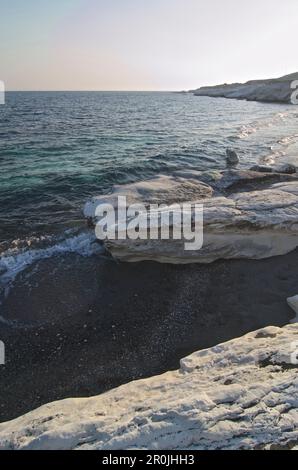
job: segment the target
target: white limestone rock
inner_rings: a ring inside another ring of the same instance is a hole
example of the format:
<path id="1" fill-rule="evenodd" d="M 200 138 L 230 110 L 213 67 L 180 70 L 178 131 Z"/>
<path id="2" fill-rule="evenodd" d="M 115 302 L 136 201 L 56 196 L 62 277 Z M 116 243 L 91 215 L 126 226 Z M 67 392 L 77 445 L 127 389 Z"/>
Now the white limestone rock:
<path id="1" fill-rule="evenodd" d="M 129 383 L 97 397 L 68 399 L 48 404 L 17 419 L 0 425 L 0 449 L 103 449 L 107 450 L 142 449 L 243 449 L 293 447 L 298 444 L 298 367 L 293 364 L 293 345 L 298 339 L 298 324 L 283 327 L 268 327 L 214 347 L 194 353 L 182 360 L 179 370 L 158 376 Z"/>
<path id="2" fill-rule="evenodd" d="M 151 179 L 130 184 L 122 185 L 114 185 L 112 193 L 102 196 L 94 197 L 85 204 L 84 211 L 85 218 L 96 219 L 95 214 L 96 207 L 100 204 L 106 203 L 111 204 L 116 207 L 118 196 L 126 196 L 128 205 L 141 202 L 145 204 L 170 204 L 193 200 L 198 198 L 211 197 L 213 193 L 212 187 L 205 183 L 192 178 L 185 178 L 177 176 L 160 175 Z"/>
<path id="3" fill-rule="evenodd" d="M 291 181 L 280 183 L 275 183 L 271 186 L 273 190 L 274 189 L 281 189 L 282 191 L 297 195 L 295 196 L 298 196 L 298 182 L 294 180 L 292 181 Z"/>
<path id="4" fill-rule="evenodd" d="M 185 250 L 185 240 L 154 240 L 150 239 L 144 240 L 105 240 L 105 246 L 116 259 L 132 262 L 146 260 L 171 263 L 209 263 L 219 259 L 245 258 L 260 259 L 285 254 L 295 249 L 298 245 L 298 180 L 291 175 L 283 175 L 290 179 L 277 183 L 275 178 L 270 186 L 266 177 L 272 178 L 273 174 L 266 174 L 251 172 L 228 172 L 223 174 L 214 182 L 218 193 L 220 189 L 225 195 L 212 197 L 213 190 L 210 186 L 197 180 L 188 180 L 177 177 L 162 177 L 128 186 L 117 187 L 112 195 L 95 198 L 85 206 L 85 215 L 92 217 L 97 203 L 109 201 L 113 205 L 118 194 L 127 194 L 129 200 L 147 203 L 159 201 L 169 204 L 176 202 L 196 202 L 204 205 L 204 242 L 201 249 L 189 251 Z M 261 189 L 239 192 L 232 192 L 245 184 L 257 184 Z M 264 189 L 259 183 L 266 181 L 268 189 Z M 155 222 L 160 229 L 160 218 Z M 158 187 L 162 181 L 161 191 Z"/>
<path id="5" fill-rule="evenodd" d="M 293 73 L 293 74 L 275 79 L 259 80 L 254 80 L 244 83 L 222 84 L 222 85 L 202 87 L 196 90 L 192 90 L 195 96 L 199 96 L 220 97 L 252 101 L 270 102 L 287 103 L 291 103 L 291 98 L 293 91 L 291 85 L 293 81 L 298 79 L 298 73 Z"/>

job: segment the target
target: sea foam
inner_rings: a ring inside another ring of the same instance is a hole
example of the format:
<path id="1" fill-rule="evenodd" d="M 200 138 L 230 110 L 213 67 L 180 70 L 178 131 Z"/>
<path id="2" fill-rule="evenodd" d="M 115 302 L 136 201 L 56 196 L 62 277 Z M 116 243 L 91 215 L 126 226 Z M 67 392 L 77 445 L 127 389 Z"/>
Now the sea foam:
<path id="1" fill-rule="evenodd" d="M 103 248 L 96 239 L 94 231 L 85 231 L 78 234 L 74 235 L 62 240 L 52 240 L 52 244 L 42 248 L 11 248 L 2 253 L 0 261 L 0 288 L 4 291 L 4 295 L 7 295 L 13 282 L 17 275 L 34 263 L 41 260 L 68 253 L 75 253 L 85 257 L 94 255 L 103 251 Z"/>

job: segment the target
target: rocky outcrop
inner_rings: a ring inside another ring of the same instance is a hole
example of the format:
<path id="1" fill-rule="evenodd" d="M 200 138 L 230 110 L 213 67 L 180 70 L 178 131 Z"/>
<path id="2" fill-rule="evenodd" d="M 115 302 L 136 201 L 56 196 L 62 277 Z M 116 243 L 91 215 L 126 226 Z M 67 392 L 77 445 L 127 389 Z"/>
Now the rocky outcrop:
<path id="1" fill-rule="evenodd" d="M 298 295 L 291 297 L 287 299 L 287 302 L 289 306 L 293 309 L 296 314 L 296 316 L 293 320 L 292 318 L 292 323 L 294 323 L 298 322 Z"/>
<path id="2" fill-rule="evenodd" d="M 288 163 L 284 164 L 278 165 L 274 167 L 273 166 L 273 170 L 279 173 L 292 174 L 296 173 L 296 166 Z"/>
<path id="3" fill-rule="evenodd" d="M 181 360 L 180 370 L 154 377 L 129 383 L 97 397 L 80 399 L 69 399 L 48 404 L 17 419 L 0 425 L 0 449 L 79 449 L 83 450 L 98 449 L 114 450 L 137 449 L 258 449 L 293 448 L 298 443 L 298 378 L 294 343 L 298 341 L 298 325 L 294 324 L 283 328 L 269 327 L 206 350 L 197 352 Z"/>
<path id="4" fill-rule="evenodd" d="M 231 149 L 227 148 L 229 149 L 226 149 L 226 156 L 227 164 L 230 165 L 234 165 L 238 164 L 240 160 L 239 159 L 237 152 L 235 150 Z"/>
<path id="5" fill-rule="evenodd" d="M 243 83 L 225 84 L 207 87 L 202 87 L 196 90 L 193 90 L 194 95 L 199 96 L 221 97 L 253 101 L 270 102 L 291 103 L 291 96 L 294 90 L 291 87 L 292 82 L 298 79 L 298 73 L 294 73 L 277 79 L 261 80 L 256 80 Z"/>
<path id="6" fill-rule="evenodd" d="M 110 204 L 116 207 L 119 196 L 125 196 L 128 205 L 142 202 L 146 205 L 153 204 L 158 204 L 167 203 L 165 204 L 179 203 L 190 200 L 194 200 L 200 198 L 211 197 L 213 193 L 212 187 L 202 181 L 200 182 L 194 177 L 187 178 L 175 176 L 160 175 L 152 179 L 124 185 L 114 185 L 112 194 L 95 197 L 86 203 L 84 209 L 84 214 L 86 218 L 96 220 L 95 213 L 98 204 Z"/>
<path id="7" fill-rule="evenodd" d="M 283 174 L 293 174 L 297 172 L 296 166 L 288 163 L 284 163 L 286 164 L 276 165 L 271 165 L 273 166 L 267 165 L 255 165 L 249 169 L 252 171 L 263 172 L 271 173 L 269 172 L 271 172 Z"/>
<path id="8" fill-rule="evenodd" d="M 204 226 L 204 236 L 202 249 L 185 250 L 185 238 L 179 240 L 143 239 L 133 240 L 128 238 L 117 240 L 105 240 L 105 246 L 115 258 L 126 261 L 152 260 L 171 263 L 209 263 L 219 259 L 245 258 L 258 259 L 285 254 L 295 249 L 298 245 L 298 181 L 296 175 L 283 175 L 271 173 L 258 173 L 250 171 L 234 171 L 195 175 L 205 180 L 189 179 L 178 177 L 164 177 L 128 186 L 116 187 L 112 194 L 92 199 L 85 207 L 85 216 L 97 220 L 94 216 L 96 205 L 106 201 L 115 204 L 117 195 L 127 194 L 130 201 L 142 202 L 146 206 L 153 202 L 163 203 L 169 206 L 173 201 L 198 203 L 203 206 Z M 162 223 L 160 217 L 155 220 L 156 227 L 160 230 Z M 193 222 L 196 215 L 196 210 L 192 214 Z M 143 224 L 147 224 L 146 216 Z M 161 190 L 158 184 L 162 183 Z"/>

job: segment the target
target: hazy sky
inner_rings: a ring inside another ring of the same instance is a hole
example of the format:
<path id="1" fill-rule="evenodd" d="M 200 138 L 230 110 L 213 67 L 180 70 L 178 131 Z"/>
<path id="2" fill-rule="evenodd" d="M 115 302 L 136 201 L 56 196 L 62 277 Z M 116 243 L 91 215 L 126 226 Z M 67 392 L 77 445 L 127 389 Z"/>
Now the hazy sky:
<path id="1" fill-rule="evenodd" d="M 12 90 L 175 90 L 196 88 L 201 85 L 277 76 L 297 71 L 298 0 L 91 0 L 0 0 L 0 79 L 6 83 L 6 88 Z"/>

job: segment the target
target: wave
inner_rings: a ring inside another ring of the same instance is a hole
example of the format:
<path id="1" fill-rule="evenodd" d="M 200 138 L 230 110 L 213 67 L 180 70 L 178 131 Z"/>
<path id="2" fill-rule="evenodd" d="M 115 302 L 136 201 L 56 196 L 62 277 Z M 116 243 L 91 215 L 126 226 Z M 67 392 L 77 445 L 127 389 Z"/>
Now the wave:
<path id="1" fill-rule="evenodd" d="M 93 231 L 86 231 L 59 241 L 49 246 L 42 248 L 29 248 L 27 242 L 27 247 L 18 247 L 23 244 L 16 243 L 14 247 L 7 250 L 1 254 L 0 265 L 0 288 L 6 297 L 17 275 L 35 262 L 63 254 L 74 253 L 84 256 L 91 256 L 103 252 L 103 247 L 99 244 Z"/>
<path id="2" fill-rule="evenodd" d="M 280 145 L 287 146 L 287 147 L 291 145 L 297 141 L 298 139 L 298 134 L 293 134 L 295 135 L 286 136 L 280 139 L 279 139 L 277 143 Z"/>
<path id="3" fill-rule="evenodd" d="M 275 144 L 270 147 L 270 153 L 267 155 L 261 158 L 261 162 L 268 164 L 273 164 L 277 161 L 276 160 L 286 156 L 287 152 L 287 149 L 292 145 L 298 142 L 298 135 L 296 132 L 296 134 L 285 136 L 279 139 Z"/>
<path id="4" fill-rule="evenodd" d="M 277 124 L 278 124 L 282 121 L 285 121 L 287 117 L 292 113 L 290 112 L 280 112 L 275 114 L 269 118 L 256 120 L 246 125 L 242 125 L 239 130 L 239 134 L 238 132 L 237 137 L 239 139 L 243 139 L 247 138 L 251 135 L 263 129 L 265 129 Z"/>

